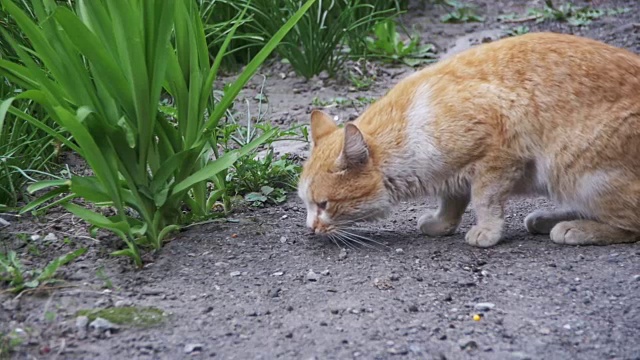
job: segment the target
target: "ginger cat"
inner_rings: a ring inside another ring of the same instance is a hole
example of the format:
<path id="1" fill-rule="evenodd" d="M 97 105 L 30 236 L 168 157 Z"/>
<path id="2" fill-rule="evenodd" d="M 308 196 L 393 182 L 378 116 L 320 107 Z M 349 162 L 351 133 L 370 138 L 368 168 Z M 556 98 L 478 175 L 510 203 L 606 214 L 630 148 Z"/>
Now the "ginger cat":
<path id="1" fill-rule="evenodd" d="M 298 191 L 307 208 L 307 226 L 320 234 L 339 234 L 342 227 L 356 221 L 383 218 L 398 201 L 429 195 L 437 197 L 439 206 L 436 212 L 424 214 L 418 221 L 419 230 L 430 237 L 454 234 L 470 201 L 478 222 L 465 234 L 466 243 L 480 247 L 491 247 L 502 238 L 505 201 L 512 195 L 546 196 L 567 209 L 553 212 L 535 211 L 525 218 L 526 229 L 533 234 L 548 234 L 555 243 L 579 245 L 635 242 L 640 235 L 640 55 L 587 38 L 551 33 L 536 33 L 501 40 L 475 47 L 422 69 L 401 81 L 353 122 L 341 128 L 327 115 L 315 109 L 311 115 L 312 151 L 301 176 Z"/>

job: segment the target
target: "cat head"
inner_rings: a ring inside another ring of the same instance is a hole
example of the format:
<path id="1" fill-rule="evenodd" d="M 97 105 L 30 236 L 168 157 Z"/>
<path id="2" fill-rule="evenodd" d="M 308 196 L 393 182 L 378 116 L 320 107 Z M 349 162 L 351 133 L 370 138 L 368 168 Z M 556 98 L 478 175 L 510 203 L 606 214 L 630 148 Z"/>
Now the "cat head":
<path id="1" fill-rule="evenodd" d="M 331 233 L 356 221 L 375 220 L 386 215 L 391 204 L 391 198 L 384 185 L 384 177 L 376 158 L 377 151 L 374 140 L 361 131 L 354 123 L 347 123 L 342 129 L 326 114 L 315 109 L 311 115 L 311 133 L 312 143 L 311 154 L 304 166 L 298 187 L 298 195 L 304 201 L 307 212 L 306 225 L 317 233 Z"/>

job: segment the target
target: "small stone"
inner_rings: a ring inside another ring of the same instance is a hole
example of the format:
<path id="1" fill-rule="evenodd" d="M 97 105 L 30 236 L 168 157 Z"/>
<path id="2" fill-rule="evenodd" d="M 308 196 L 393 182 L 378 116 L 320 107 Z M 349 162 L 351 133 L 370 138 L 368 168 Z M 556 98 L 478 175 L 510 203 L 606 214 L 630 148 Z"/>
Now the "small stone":
<path id="1" fill-rule="evenodd" d="M 58 240 L 58 239 L 54 233 L 49 233 L 44 237 L 43 241 L 50 242 L 54 242 Z"/>
<path id="2" fill-rule="evenodd" d="M 326 276 L 330 275 L 330 272 L 327 268 L 326 270 L 324 270 L 320 273 L 324 276 Z"/>
<path id="3" fill-rule="evenodd" d="M 478 346 L 476 341 L 470 338 L 463 338 L 458 341 L 458 345 L 459 345 L 461 349 L 465 350 L 466 349 L 474 349 Z"/>
<path id="4" fill-rule="evenodd" d="M 132 305 L 132 301 L 128 300 L 119 300 L 115 302 L 114 306 L 117 307 L 125 307 L 130 306 Z"/>
<path id="5" fill-rule="evenodd" d="M 214 265 L 214 266 L 219 267 L 223 267 L 228 265 L 227 263 L 221 262 L 216 262 Z"/>
<path id="6" fill-rule="evenodd" d="M 186 344 L 184 347 L 184 352 L 188 354 L 195 352 L 198 352 L 202 351 L 204 345 L 197 343 L 194 344 Z"/>
<path id="7" fill-rule="evenodd" d="M 37 234 L 33 234 L 35 235 L 31 235 L 31 237 L 30 237 L 32 241 L 37 241 L 41 239 L 41 236 Z"/>
<path id="8" fill-rule="evenodd" d="M 230 273 L 230 276 L 233 277 L 237 277 L 241 275 L 241 272 L 239 271 L 234 271 Z"/>
<path id="9" fill-rule="evenodd" d="M 283 237 L 280 237 L 280 241 L 281 243 L 285 243 L 287 242 L 287 238 L 285 236 L 281 236 Z"/>
<path id="10" fill-rule="evenodd" d="M 324 70 L 318 74 L 318 78 L 324 80 L 328 79 L 329 77 L 329 73 L 325 70 Z"/>
<path id="11" fill-rule="evenodd" d="M 95 302 L 94 307 L 99 308 L 101 307 L 105 307 L 109 305 L 110 301 L 110 299 L 106 298 L 101 298 Z"/>
<path id="12" fill-rule="evenodd" d="M 638 275 L 635 275 L 631 278 L 635 281 L 640 281 L 640 274 L 636 274 Z"/>
<path id="13" fill-rule="evenodd" d="M 410 305 L 408 309 L 410 311 L 408 312 L 412 312 L 414 313 L 419 311 L 418 307 L 415 305 Z"/>
<path id="14" fill-rule="evenodd" d="M 293 337 L 293 333 L 289 332 L 290 333 L 285 334 L 286 339 L 287 338 L 291 338 Z"/>
<path id="15" fill-rule="evenodd" d="M 510 354 L 513 359 L 524 360 L 531 360 L 532 358 L 531 356 L 527 354 L 522 352 L 517 351 L 515 352 L 511 352 Z"/>
<path id="16" fill-rule="evenodd" d="M 483 302 L 485 303 L 478 303 L 474 305 L 474 309 L 478 311 L 488 311 L 494 308 L 495 306 L 495 304 L 487 302 Z"/>
<path id="17" fill-rule="evenodd" d="M 342 248 L 340 252 L 338 257 L 339 257 L 340 260 L 343 260 L 347 258 L 347 253 L 346 249 Z"/>
<path id="18" fill-rule="evenodd" d="M 6 227 L 10 225 L 10 224 L 11 223 L 6 220 L 2 218 L 0 218 L 0 226 L 2 227 Z"/>
<path id="19" fill-rule="evenodd" d="M 116 325 L 105 319 L 99 317 L 89 324 L 90 327 L 96 330 L 103 331 L 108 331 L 106 330 L 114 331 L 119 329 L 119 326 Z"/>
<path id="20" fill-rule="evenodd" d="M 565 324 L 563 327 L 564 329 L 569 330 L 571 329 L 571 325 L 569 324 Z"/>
<path id="21" fill-rule="evenodd" d="M 280 291 L 281 293 L 281 288 L 274 288 L 270 290 L 269 290 L 268 294 L 271 298 L 275 298 L 279 297 Z"/>
<path id="22" fill-rule="evenodd" d="M 548 328 L 544 327 L 538 330 L 539 333 L 545 335 L 549 335 L 551 332 L 552 331 Z"/>
<path id="23" fill-rule="evenodd" d="M 86 316 L 80 316 L 76 318 L 75 326 L 78 333 L 78 338 L 82 339 L 86 338 L 87 332 L 87 327 L 89 322 L 89 318 Z"/>
<path id="24" fill-rule="evenodd" d="M 271 275 L 274 276 L 281 276 L 285 273 L 282 271 L 278 271 L 276 272 L 275 272 Z"/>
<path id="25" fill-rule="evenodd" d="M 396 250 L 395 248 L 395 252 L 399 254 L 405 253 L 403 252 L 405 251 L 401 248 L 397 248 Z"/>
<path id="26" fill-rule="evenodd" d="M 394 288 L 390 281 L 387 279 L 381 279 L 375 278 L 374 281 L 374 286 L 380 290 L 389 290 Z"/>
<path id="27" fill-rule="evenodd" d="M 19 300 L 15 299 L 8 299 L 2 303 L 2 308 L 7 311 L 9 311 L 9 312 L 18 310 L 20 308 L 20 304 Z"/>
<path id="28" fill-rule="evenodd" d="M 319 279 L 319 275 L 312 270 L 308 270 L 310 271 L 306 274 L 306 277 L 307 281 L 314 282 L 318 281 Z"/>

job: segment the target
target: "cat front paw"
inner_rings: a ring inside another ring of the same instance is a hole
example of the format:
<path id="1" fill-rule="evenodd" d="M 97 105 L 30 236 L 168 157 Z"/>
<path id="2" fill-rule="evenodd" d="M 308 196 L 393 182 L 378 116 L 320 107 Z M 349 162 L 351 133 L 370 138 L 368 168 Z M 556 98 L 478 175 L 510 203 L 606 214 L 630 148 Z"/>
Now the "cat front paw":
<path id="1" fill-rule="evenodd" d="M 458 222 L 453 222 L 440 218 L 434 213 L 427 213 L 420 217 L 418 221 L 418 229 L 424 234 L 431 237 L 444 236 L 448 236 L 454 234 L 458 226 Z"/>
<path id="2" fill-rule="evenodd" d="M 484 248 L 490 247 L 496 245 L 500 241 L 501 237 L 501 229 L 478 225 L 475 225 L 469 230 L 465 236 L 465 239 L 468 244 L 474 246 Z"/>

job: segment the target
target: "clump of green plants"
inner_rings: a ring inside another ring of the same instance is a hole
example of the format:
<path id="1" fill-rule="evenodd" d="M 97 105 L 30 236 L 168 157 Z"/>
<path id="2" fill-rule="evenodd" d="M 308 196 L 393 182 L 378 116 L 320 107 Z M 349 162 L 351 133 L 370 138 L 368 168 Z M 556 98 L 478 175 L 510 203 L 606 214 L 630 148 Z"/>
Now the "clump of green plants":
<path id="1" fill-rule="evenodd" d="M 386 19 L 377 23 L 374 28 L 374 36 L 366 37 L 367 48 L 370 53 L 381 58 L 394 61 L 401 61 L 412 67 L 421 63 L 436 61 L 435 60 L 434 48 L 432 44 L 420 45 L 420 38 L 418 34 L 415 34 L 406 41 L 403 41 L 400 34 L 396 31 L 397 25 L 393 19 Z"/>
<path id="2" fill-rule="evenodd" d="M 87 316 L 90 322 L 99 317 L 118 325 L 130 326 L 140 328 L 148 328 L 160 324 L 166 319 L 166 315 L 162 310 L 152 307 L 143 307 L 126 306 L 114 308 L 82 310 L 77 311 L 76 316 Z"/>
<path id="3" fill-rule="evenodd" d="M 315 96 L 312 100 L 312 105 L 316 107 L 323 107 L 327 108 L 334 107 L 349 107 L 347 106 L 362 107 L 371 104 L 376 101 L 376 98 L 363 96 L 359 96 L 355 98 L 340 97 L 325 99 L 321 99 Z"/>
<path id="4" fill-rule="evenodd" d="M 456 23 L 479 22 L 483 22 L 484 18 L 478 15 L 475 8 L 471 5 L 467 3 L 463 3 L 456 0 L 437 0 L 436 2 L 441 5 L 449 9 L 448 13 L 442 16 L 440 20 L 445 23 Z"/>
<path id="5" fill-rule="evenodd" d="M 294 160 L 286 156 L 276 158 L 273 144 L 277 141 L 308 141 L 307 127 L 296 127 L 286 130 L 278 129 L 267 123 L 262 122 L 251 126 L 250 120 L 246 126 L 242 126 L 234 121 L 226 125 L 225 133 L 221 134 L 224 138 L 219 142 L 226 148 L 238 147 L 250 142 L 256 137 L 265 132 L 275 131 L 276 135 L 265 142 L 264 149 L 260 152 L 256 149 L 246 156 L 240 159 L 226 172 L 225 183 L 226 194 L 230 197 L 243 196 L 245 201 L 255 206 L 262 206 L 268 204 L 279 204 L 285 201 L 287 192 L 295 189 L 301 168 Z"/>
<path id="6" fill-rule="evenodd" d="M 627 8 L 619 8 L 607 9 L 588 6 L 579 7 L 571 3 L 562 4 L 557 6 L 553 4 L 553 0 L 546 0 L 542 9 L 537 8 L 528 10 L 527 14 L 523 16 L 519 16 L 515 14 L 506 15 L 501 18 L 504 22 L 517 22 L 532 21 L 541 22 L 549 20 L 566 22 L 573 26 L 584 26 L 590 24 L 592 21 L 604 16 L 612 16 L 624 13 L 631 10 Z"/>
<path id="7" fill-rule="evenodd" d="M 310 78 L 325 71 L 332 76 L 337 72 L 348 59 L 361 56 L 367 51 L 363 40 L 374 24 L 381 19 L 397 13 L 396 9 L 378 8 L 375 4 L 362 0 L 335 0 L 333 1 L 318 1 L 302 18 L 277 49 L 278 54 L 288 62 L 299 75 Z M 298 7 L 298 0 L 282 0 L 282 6 L 276 8 L 271 1 L 259 0 L 252 3 L 255 8 L 255 24 L 267 38 L 281 25 L 282 14 L 292 14 Z"/>
<path id="8" fill-rule="evenodd" d="M 27 99 L 38 103 L 55 123 L 68 131 L 72 138 L 58 137 L 61 142 L 85 160 L 94 175 L 38 182 L 29 186 L 29 192 L 48 191 L 38 199 L 23 208 L 22 212 L 32 211 L 48 201 L 60 205 L 95 228 L 108 230 L 122 239 L 127 247 L 112 254 L 130 257 L 138 267 L 142 266 L 141 249 L 159 249 L 168 235 L 187 221 L 211 216 L 214 203 L 226 192 L 217 186 L 224 182 L 224 171 L 273 136 L 275 131 L 267 132 L 240 148 L 221 153 L 217 141 L 218 126 L 242 88 L 316 0 L 308 0 L 287 14 L 264 47 L 251 60 L 233 83 L 228 85 L 220 99 L 215 98 L 212 91 L 222 60 L 240 22 L 227 29 L 225 40 L 215 57 L 211 59 L 198 4 L 195 0 L 175 1 L 131 0 L 125 2 L 113 0 L 76 0 L 74 8 L 59 6 L 48 0 L 32 0 L 37 21 L 33 20 L 10 0 L 0 0 L 4 7 L 27 37 L 32 48 L 26 49 L 7 37 L 22 63 L 0 60 L 0 73 L 25 91 L 0 103 L 0 122 L 10 113 L 27 122 L 31 116 L 13 106 L 14 101 Z M 158 111 L 158 105 L 165 94 L 171 97 L 176 109 L 176 117 L 172 118 Z M 72 202 L 76 198 L 82 199 L 91 209 Z M 112 209 L 107 216 L 99 210 L 105 207 Z M 55 131 L 45 130 L 54 137 Z M 245 8 L 240 19 L 247 15 Z"/>
<path id="9" fill-rule="evenodd" d="M 14 330 L 9 333 L 5 334 L 0 333 L 0 359 L 11 359 L 10 355 L 16 350 L 14 349 L 23 344 L 23 337 L 15 330 Z"/>
<path id="10" fill-rule="evenodd" d="M 530 30 L 528 26 L 517 26 L 517 27 L 507 30 L 506 33 L 507 36 L 518 36 L 526 34 L 530 32 Z"/>
<path id="11" fill-rule="evenodd" d="M 277 54 L 292 66 L 298 74 L 308 78 L 325 71 L 333 75 L 347 59 L 366 55 L 366 45 L 362 40 L 378 20 L 396 15 L 408 7 L 408 0 L 333 0 L 331 1 L 319 1 L 310 9 L 276 50 Z M 201 11 L 207 33 L 206 37 L 213 55 L 217 52 L 224 40 L 219 29 L 227 24 L 242 22 L 237 30 L 237 34 L 232 40 L 229 53 L 224 60 L 224 64 L 234 67 L 248 62 L 264 44 L 279 28 L 290 15 L 298 10 L 299 0 L 198 0 L 201 4 Z M 249 17 L 239 20 L 238 16 L 246 7 Z"/>
<path id="12" fill-rule="evenodd" d="M 12 114 L 0 121 L 0 207 L 6 210 L 16 210 L 17 203 L 25 197 L 27 183 L 35 181 L 35 178 L 50 178 L 50 173 L 57 171 L 56 160 L 60 151 L 60 142 L 41 128 L 49 128 L 60 136 L 64 136 L 63 131 L 51 120 L 37 103 L 27 100 L 14 102 L 14 106 L 22 112 L 30 115 L 31 122 L 18 119 Z M 11 45 L 10 41 L 19 46 L 29 46 L 28 40 L 7 11 L 0 6 L 0 26 L 4 31 L 0 33 L 0 60 L 19 61 L 19 57 Z M 3 77 L 0 81 L 0 100 L 16 96 L 25 91 Z M 21 1 L 16 4 L 31 18 L 36 18 L 29 1 Z"/>
<path id="13" fill-rule="evenodd" d="M 6 253 L 0 253 L 0 283 L 7 286 L 9 291 L 16 293 L 20 293 L 26 289 L 35 289 L 39 287 L 49 285 L 59 281 L 55 278 L 55 274 L 60 267 L 73 261 L 82 255 L 87 251 L 84 247 L 57 258 L 51 261 L 43 269 L 25 269 L 16 252 L 11 250 Z"/>

